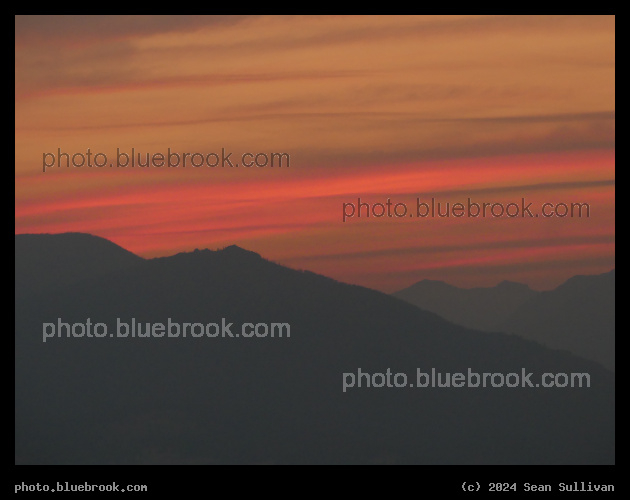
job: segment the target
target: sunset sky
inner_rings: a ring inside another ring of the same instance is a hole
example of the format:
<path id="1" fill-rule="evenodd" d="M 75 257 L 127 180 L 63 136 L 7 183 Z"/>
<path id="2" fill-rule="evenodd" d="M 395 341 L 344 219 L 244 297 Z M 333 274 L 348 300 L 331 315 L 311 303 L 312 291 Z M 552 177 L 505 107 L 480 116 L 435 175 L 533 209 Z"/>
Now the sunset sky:
<path id="1" fill-rule="evenodd" d="M 608 16 L 247 17 L 159 16 L 20 16 L 16 18 L 15 87 L 15 233 L 84 232 L 102 236 L 144 257 L 238 244 L 278 263 L 389 292 L 428 277 L 461 286 L 491 286 L 505 279 L 527 283 L 535 289 L 551 289 L 573 275 L 602 273 L 615 267 L 615 18 Z M 415 214 L 416 198 L 455 202 L 533 202 L 532 210 L 544 203 L 589 203 L 591 218 L 355 218 L 342 222 L 342 203 L 356 203 L 358 198 L 369 203 L 404 202 Z M 223 147 L 237 163 L 243 153 L 289 153 L 290 168 L 52 168 L 42 172 L 43 153 L 101 152 L 114 159 L 117 149 L 127 152 L 220 153 Z"/>

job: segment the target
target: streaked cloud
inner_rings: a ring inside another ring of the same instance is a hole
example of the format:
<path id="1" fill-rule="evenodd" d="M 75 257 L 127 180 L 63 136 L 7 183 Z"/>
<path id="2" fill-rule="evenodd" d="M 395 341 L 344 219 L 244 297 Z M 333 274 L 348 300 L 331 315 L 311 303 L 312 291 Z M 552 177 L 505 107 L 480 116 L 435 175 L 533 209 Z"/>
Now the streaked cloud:
<path id="1" fill-rule="evenodd" d="M 141 254 L 155 256 L 198 247 L 215 247 L 236 242 L 274 258 L 299 265 L 312 264 L 324 274 L 381 288 L 404 284 L 404 272 L 473 280 L 466 269 L 492 267 L 498 273 L 526 273 L 519 263 L 526 259 L 532 281 L 546 286 L 570 272 L 559 265 L 557 273 L 536 273 L 565 253 L 575 272 L 614 261 L 614 196 L 615 100 L 615 17 L 609 16 L 16 16 L 16 164 L 16 232 L 84 231 L 105 236 Z M 518 195 L 594 202 L 594 219 L 580 224 L 541 224 L 524 227 L 470 223 L 431 223 L 412 236 L 417 227 L 382 223 L 339 226 L 339 204 L 353 196 L 413 196 L 428 194 L 451 197 L 463 195 L 506 197 Z M 117 148 L 153 153 L 171 149 L 182 152 L 288 152 L 292 167 L 282 172 L 222 170 L 133 172 L 41 171 L 42 152 L 83 152 L 88 148 L 113 156 Z M 420 238 L 441 249 L 462 246 L 460 254 L 442 262 L 437 251 L 431 264 L 418 267 L 405 260 Z M 555 241 L 550 233 L 561 240 L 533 251 L 531 246 L 500 247 L 506 241 Z M 353 264 L 341 255 L 364 255 Z M 382 274 L 369 270 L 377 264 Z"/>

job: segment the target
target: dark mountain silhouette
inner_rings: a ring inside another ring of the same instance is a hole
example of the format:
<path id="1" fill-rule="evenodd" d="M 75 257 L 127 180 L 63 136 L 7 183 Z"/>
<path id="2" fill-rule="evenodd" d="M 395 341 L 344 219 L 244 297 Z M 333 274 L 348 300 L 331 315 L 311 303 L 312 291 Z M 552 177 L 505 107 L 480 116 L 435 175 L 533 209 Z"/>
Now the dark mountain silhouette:
<path id="1" fill-rule="evenodd" d="M 598 361 L 608 368 L 614 370 L 615 366 L 615 270 L 600 275 L 582 276 L 574 276 L 554 290 L 539 293 L 523 304 L 507 318 L 496 326 L 500 330 L 516 334 L 554 348 L 568 350 L 575 354 Z"/>
<path id="2" fill-rule="evenodd" d="M 274 264 L 254 253 L 233 246 L 217 251 L 203 250 L 150 260 L 121 261 L 119 248 L 113 246 L 93 264 L 110 270 L 105 274 L 93 275 L 31 287 L 32 295 L 16 298 L 15 365 L 15 462 L 48 464 L 187 463 L 412 463 L 427 464 L 614 463 L 614 375 L 597 364 L 514 336 L 468 330 L 383 293 Z M 544 372 L 589 372 L 592 386 L 588 389 L 498 388 L 354 388 L 342 393 L 343 372 L 402 372 L 415 384 L 415 368 L 445 372 L 532 372 L 535 383 Z M 290 338 L 54 338 L 42 343 L 42 322 L 104 322 L 115 333 L 117 317 L 124 321 L 221 323 L 222 317 L 235 324 L 285 322 L 291 324 Z M 16 245 L 31 248 L 16 254 L 16 290 L 49 253 L 50 236 L 16 237 Z M 72 259 L 49 261 L 54 277 L 77 272 Z M 76 239 L 66 238 L 60 253 L 77 256 Z"/>
<path id="3" fill-rule="evenodd" d="M 103 238 L 83 233 L 64 233 L 62 234 L 23 234 L 15 236 L 16 272 L 15 290 L 17 295 L 21 296 L 65 286 L 90 277 L 107 274 L 112 271 L 136 264 L 143 259 Z"/>
<path id="4" fill-rule="evenodd" d="M 392 294 L 394 296 L 428 311 L 433 312 L 452 322 L 469 328 L 485 330 L 492 330 L 500 323 L 506 320 L 512 312 L 537 293 L 530 289 L 527 285 L 508 281 L 504 281 L 493 287 L 480 287 L 468 289 L 460 288 L 440 281 L 430 280 L 423 280 Z"/>

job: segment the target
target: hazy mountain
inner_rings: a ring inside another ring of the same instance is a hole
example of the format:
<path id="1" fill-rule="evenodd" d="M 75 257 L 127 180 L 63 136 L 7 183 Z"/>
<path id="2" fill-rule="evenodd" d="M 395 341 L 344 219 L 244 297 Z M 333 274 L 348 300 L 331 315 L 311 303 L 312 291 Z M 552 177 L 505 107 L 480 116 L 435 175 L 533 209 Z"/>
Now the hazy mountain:
<path id="1" fill-rule="evenodd" d="M 567 350 L 575 354 L 600 362 L 609 369 L 614 370 L 615 344 L 615 277 L 614 270 L 608 273 L 592 276 L 575 276 L 554 290 L 542 292 L 533 291 L 527 285 L 504 281 L 494 287 L 462 289 L 440 281 L 424 280 L 393 294 L 398 297 L 425 310 L 433 312 L 452 322 L 470 328 L 488 331 L 503 331 L 536 341 L 553 348 Z"/>
<path id="2" fill-rule="evenodd" d="M 523 304 L 507 318 L 497 325 L 498 329 L 525 337 L 555 348 L 568 350 L 578 355 L 601 362 L 606 368 L 615 369 L 615 271 L 598 275 L 573 277 L 555 289 L 539 293 Z"/>
<path id="3" fill-rule="evenodd" d="M 430 280 L 423 280 L 392 294 L 396 297 L 415 305 L 425 310 L 433 312 L 454 323 L 474 329 L 491 330 L 507 319 L 509 315 L 537 293 L 524 284 L 504 281 L 493 287 L 481 287 L 466 289 L 457 287 L 440 281 Z"/>
<path id="4" fill-rule="evenodd" d="M 93 276 L 88 265 L 85 279 L 64 281 L 65 272 L 76 273 L 75 259 L 85 259 L 72 237 L 56 251 L 77 258 L 49 261 L 58 280 L 30 288 L 42 291 L 16 299 L 15 362 L 16 463 L 418 463 L 423 464 L 614 463 L 614 375 L 597 364 L 514 336 L 468 330 L 385 294 L 277 265 L 237 246 L 218 251 L 203 250 L 156 259 L 120 259 L 121 250 L 113 245 L 92 264 L 110 272 Z M 532 372 L 535 383 L 544 372 L 589 372 L 591 388 L 352 388 L 342 392 L 343 372 L 404 372 L 415 385 L 416 368 L 446 372 Z M 42 323 L 104 322 L 115 333 L 117 320 L 147 322 L 232 322 L 237 333 L 241 323 L 290 323 L 290 338 L 52 338 L 42 343 Z M 23 271 L 41 267 L 59 241 L 29 235 L 31 251 L 16 253 L 16 289 L 34 274 Z"/>

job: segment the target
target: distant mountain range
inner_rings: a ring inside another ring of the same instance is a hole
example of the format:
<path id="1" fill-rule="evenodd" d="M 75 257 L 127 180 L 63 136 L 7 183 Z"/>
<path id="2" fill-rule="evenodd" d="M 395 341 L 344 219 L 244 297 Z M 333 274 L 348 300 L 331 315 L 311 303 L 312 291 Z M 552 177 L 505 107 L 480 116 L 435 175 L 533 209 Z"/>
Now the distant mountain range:
<path id="1" fill-rule="evenodd" d="M 504 281 L 494 287 L 463 289 L 439 281 L 423 280 L 392 295 L 426 310 L 433 312 L 452 322 L 470 328 L 488 331 L 501 331 L 518 335 L 557 349 L 564 349 L 578 355 L 600 362 L 609 369 L 614 370 L 615 362 L 615 270 L 599 275 L 573 277 L 552 291 L 535 292 L 526 285 Z"/>
<path id="2" fill-rule="evenodd" d="M 497 325 L 507 320 L 512 313 L 537 293 L 526 285 L 507 281 L 503 281 L 494 287 L 465 289 L 454 286 L 441 281 L 429 280 L 422 280 L 409 287 L 392 294 L 396 297 L 429 311 L 433 312 L 452 322 L 470 328 L 490 331 L 495 329 Z"/>
<path id="3" fill-rule="evenodd" d="M 575 276 L 553 290 L 538 293 L 520 306 L 505 319 L 497 324 L 497 329 L 525 337 L 557 349 L 565 349 L 584 357 L 598 361 L 611 370 L 615 370 L 615 270 L 600 275 L 584 276 Z"/>
<path id="4" fill-rule="evenodd" d="M 301 463 L 526 464 L 611 464 L 615 455 L 615 375 L 597 363 L 514 336 L 468 329 L 386 294 L 275 264 L 255 253 L 233 246 L 218 251 L 204 250 L 145 260 L 103 239 L 83 234 L 53 235 L 16 235 L 15 372 L 15 459 L 18 464 Z M 163 322 L 212 322 L 290 323 L 290 338 L 55 338 L 42 342 L 43 324 L 60 320 L 69 323 L 102 322 L 115 332 L 116 321 Z M 417 368 L 444 372 L 533 373 L 533 383 L 544 373 L 590 373 L 591 388 L 353 388 L 342 392 L 343 373 L 357 373 L 358 369 L 371 373 L 405 373 L 413 384 Z"/>

